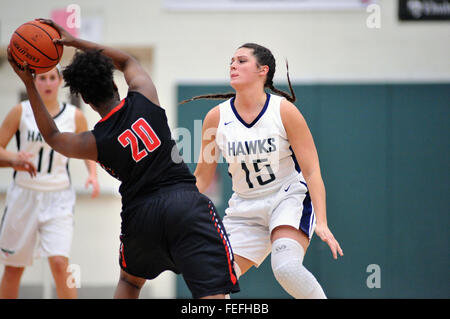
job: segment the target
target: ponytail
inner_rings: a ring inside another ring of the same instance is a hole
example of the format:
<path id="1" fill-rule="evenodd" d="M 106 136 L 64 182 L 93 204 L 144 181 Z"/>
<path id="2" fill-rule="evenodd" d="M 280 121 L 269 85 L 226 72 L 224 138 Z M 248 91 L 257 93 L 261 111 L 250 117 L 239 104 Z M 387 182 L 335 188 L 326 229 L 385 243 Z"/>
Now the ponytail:
<path id="1" fill-rule="evenodd" d="M 284 97 L 289 101 L 293 103 L 296 101 L 296 96 L 290 81 L 288 65 L 288 61 L 286 59 L 287 78 L 290 91 L 291 95 L 290 95 L 287 93 L 274 87 L 272 79 L 269 83 L 266 83 L 266 87 L 268 87 L 271 91 Z"/>
<path id="2" fill-rule="evenodd" d="M 230 93 L 216 94 L 209 94 L 192 97 L 192 98 L 184 100 L 179 103 L 180 105 L 186 103 L 196 100 L 203 99 L 225 99 L 225 100 L 236 96 L 234 92 L 228 92 Z"/>
<path id="3" fill-rule="evenodd" d="M 288 63 L 286 59 L 287 77 L 289 88 L 291 94 L 285 92 L 276 88 L 273 84 L 273 78 L 275 71 L 275 65 L 276 67 L 275 59 L 270 50 L 260 45 L 253 43 L 246 43 L 239 48 L 247 48 L 253 50 L 253 54 L 256 58 L 258 65 L 267 65 L 269 69 L 264 87 L 266 87 L 273 92 L 284 97 L 289 101 L 293 103 L 296 101 L 295 93 L 292 87 L 289 75 Z M 236 96 L 235 92 L 228 92 L 230 93 L 216 94 L 211 94 L 196 96 L 178 103 L 183 104 L 189 102 L 200 99 L 228 99 Z"/>

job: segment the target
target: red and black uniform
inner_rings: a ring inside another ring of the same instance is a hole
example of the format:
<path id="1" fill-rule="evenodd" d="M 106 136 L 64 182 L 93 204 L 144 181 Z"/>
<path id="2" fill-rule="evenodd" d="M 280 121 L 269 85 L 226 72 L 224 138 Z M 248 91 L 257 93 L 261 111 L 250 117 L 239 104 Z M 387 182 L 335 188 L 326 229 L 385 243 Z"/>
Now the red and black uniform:
<path id="1" fill-rule="evenodd" d="M 199 192 L 195 185 L 195 178 L 179 155 L 175 142 L 172 138 L 165 111 L 138 92 L 129 92 L 127 97 L 106 116 L 95 125 L 93 132 L 96 139 L 99 164 L 114 177 L 121 181 L 120 192 L 122 196 L 120 265 L 124 271 L 132 275 L 148 279 L 153 279 L 166 269 L 182 274 L 194 298 L 223 293 L 238 292 L 239 288 L 233 268 L 233 255 L 225 230 L 212 202 L 205 196 Z"/>

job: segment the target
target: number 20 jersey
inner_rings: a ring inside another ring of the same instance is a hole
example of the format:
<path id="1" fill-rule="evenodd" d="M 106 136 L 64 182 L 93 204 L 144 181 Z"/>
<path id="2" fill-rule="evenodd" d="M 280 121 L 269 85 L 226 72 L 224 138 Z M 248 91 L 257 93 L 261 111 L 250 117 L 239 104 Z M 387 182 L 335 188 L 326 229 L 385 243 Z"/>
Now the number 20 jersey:
<path id="1" fill-rule="evenodd" d="M 216 134 L 216 142 L 223 156 L 228 164 L 228 171 L 232 179 L 233 191 L 242 198 L 254 198 L 267 195 L 278 191 L 282 185 L 293 178 L 297 178 L 304 183 L 305 182 L 287 136 L 280 114 L 280 104 L 283 98 L 279 96 L 267 93 L 266 102 L 261 111 L 252 123 L 245 122 L 238 113 L 234 105 L 234 97 L 220 104 L 220 119 Z"/>
<path id="2" fill-rule="evenodd" d="M 28 100 L 21 102 L 22 113 L 18 131 L 16 133 L 16 138 L 18 150 L 30 153 L 32 154 L 31 160 L 37 168 L 37 175 L 32 178 L 27 171 L 16 171 L 14 174 L 14 182 L 21 187 L 41 191 L 56 191 L 68 188 L 71 184 L 68 169 L 68 158 L 54 151 L 44 140 L 38 129 L 30 103 Z M 53 117 L 56 125 L 61 132 L 75 132 L 76 127 L 75 120 L 75 115 L 76 107 L 70 104 L 65 103 L 60 105 L 60 112 Z"/>
<path id="3" fill-rule="evenodd" d="M 125 99 L 108 114 L 101 119 L 95 126 L 92 132 L 96 138 L 98 157 L 98 163 L 111 175 L 121 181 L 119 191 L 122 196 L 122 205 L 127 204 L 135 198 L 150 194 L 162 187 L 182 182 L 195 183 L 195 178 L 182 160 L 172 136 L 164 109 L 153 103 L 140 93 L 130 91 Z"/>

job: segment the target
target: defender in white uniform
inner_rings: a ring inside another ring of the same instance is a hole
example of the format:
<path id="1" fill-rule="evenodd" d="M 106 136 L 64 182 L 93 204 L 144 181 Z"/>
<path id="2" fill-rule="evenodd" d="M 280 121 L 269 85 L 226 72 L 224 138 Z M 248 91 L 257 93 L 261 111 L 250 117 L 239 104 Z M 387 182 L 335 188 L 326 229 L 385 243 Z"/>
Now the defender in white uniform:
<path id="1" fill-rule="evenodd" d="M 271 247 L 270 234 L 275 227 L 282 225 L 288 225 L 302 230 L 310 239 L 314 231 L 315 218 L 310 198 L 306 184 L 290 145 L 280 115 L 280 103 L 283 98 L 279 96 L 267 93 L 266 103 L 257 118 L 250 124 L 242 120 L 234 106 L 234 97 L 220 104 L 220 121 L 217 129 L 216 142 L 222 154 L 228 163 L 234 192 L 231 198 L 223 221 L 227 231 L 230 235 L 233 251 L 239 255 L 253 261 L 258 267 L 270 253 Z M 251 230 L 244 232 L 240 230 L 247 225 L 252 225 Z M 247 242 L 252 242 L 251 247 Z"/>
<path id="2" fill-rule="evenodd" d="M 228 164 L 234 192 L 225 213 L 223 223 L 230 240 L 235 259 L 235 268 L 237 275 L 245 273 L 252 266 L 258 267 L 270 252 L 272 269 L 276 279 L 289 294 L 296 298 L 327 298 L 316 278 L 301 264 L 314 231 L 328 244 L 335 259 L 343 252 L 327 225 L 324 187 L 316 149 L 310 132 L 305 120 L 294 104 L 295 95 L 290 84 L 291 95 L 277 89 L 272 85 L 275 68 L 275 60 L 270 50 L 254 43 L 248 43 L 238 48 L 231 60 L 230 71 L 230 84 L 236 92 L 225 94 L 213 94 L 198 96 L 184 102 L 203 98 L 228 99 L 215 107 L 206 115 L 203 126 L 201 155 L 194 174 L 197 179 L 197 186 L 201 192 L 205 191 L 213 179 L 220 151 Z M 277 94 L 266 94 L 266 88 Z"/>
<path id="3" fill-rule="evenodd" d="M 38 129 L 29 101 L 24 101 L 11 109 L 0 127 L 0 148 L 4 149 L 15 134 L 18 149 L 18 153 L 9 152 L 11 156 L 27 159 L 33 163 L 36 168 L 36 176 L 32 177 L 26 171 L 15 171 L 12 183 L 8 190 L 4 211 L 0 221 L 0 262 L 6 266 L 0 285 L 0 298 L 17 298 L 22 274 L 25 267 L 32 265 L 34 257 L 44 257 L 48 258 L 59 298 L 73 298 L 77 296 L 76 289 L 67 286 L 67 269 L 73 233 L 73 211 L 75 203 L 75 193 L 72 187 L 68 167 L 68 158 L 54 151 L 43 139 Z M 58 102 L 58 91 L 62 81 L 62 77 L 56 68 L 48 72 L 36 75 L 35 82 L 39 93 L 49 112 L 53 117 L 59 130 L 65 132 L 79 132 L 87 130 L 87 122 L 82 112 L 72 105 Z M 99 193 L 95 162 L 85 161 L 89 174 L 86 185 L 93 184 L 93 198 Z"/>

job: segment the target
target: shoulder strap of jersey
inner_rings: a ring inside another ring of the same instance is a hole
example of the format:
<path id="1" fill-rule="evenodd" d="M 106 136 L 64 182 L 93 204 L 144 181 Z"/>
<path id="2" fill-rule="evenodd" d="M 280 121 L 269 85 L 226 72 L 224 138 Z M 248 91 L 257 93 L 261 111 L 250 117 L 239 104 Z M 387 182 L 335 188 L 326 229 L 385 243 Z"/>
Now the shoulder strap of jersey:
<path id="1" fill-rule="evenodd" d="M 231 99 L 229 99 L 219 104 L 219 111 L 220 117 L 219 122 L 219 126 L 224 122 L 230 121 L 230 118 L 232 118 L 233 114 L 232 115 L 231 107 L 230 103 Z"/>
<path id="2" fill-rule="evenodd" d="M 22 107 L 22 114 L 24 114 L 24 112 L 28 112 L 28 111 L 33 109 L 31 109 L 31 105 L 29 101 L 30 100 L 25 100 L 20 103 Z"/>

